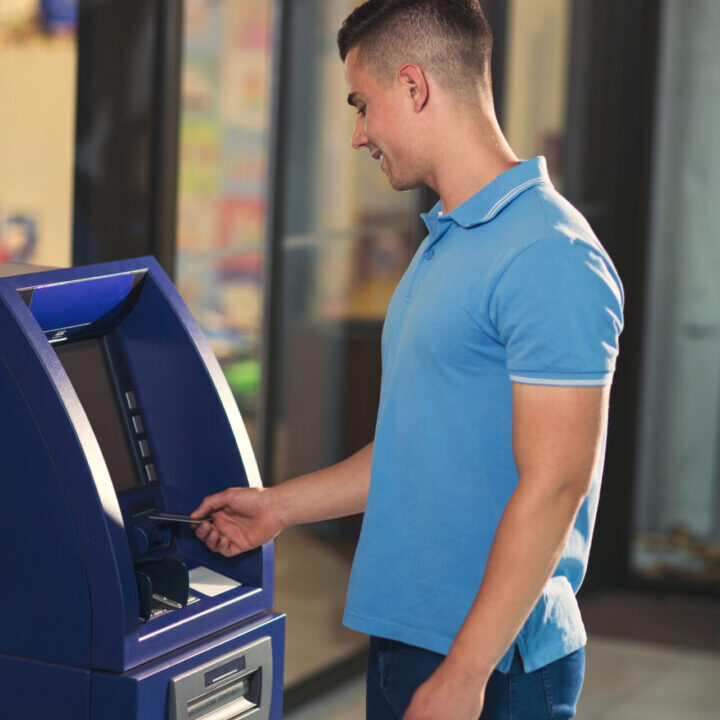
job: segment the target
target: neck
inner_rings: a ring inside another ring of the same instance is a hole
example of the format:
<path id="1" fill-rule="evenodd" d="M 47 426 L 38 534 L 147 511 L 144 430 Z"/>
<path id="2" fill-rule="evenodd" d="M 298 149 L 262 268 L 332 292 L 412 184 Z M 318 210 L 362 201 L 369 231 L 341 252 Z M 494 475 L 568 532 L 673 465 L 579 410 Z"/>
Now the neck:
<path id="1" fill-rule="evenodd" d="M 470 198 L 497 177 L 520 162 L 505 138 L 491 108 L 485 112 L 481 110 L 471 113 L 457 113 L 442 126 L 453 130 L 441 134 L 442 140 L 436 145 L 430 175 L 426 182 L 440 197 L 443 213 L 449 213 Z"/>

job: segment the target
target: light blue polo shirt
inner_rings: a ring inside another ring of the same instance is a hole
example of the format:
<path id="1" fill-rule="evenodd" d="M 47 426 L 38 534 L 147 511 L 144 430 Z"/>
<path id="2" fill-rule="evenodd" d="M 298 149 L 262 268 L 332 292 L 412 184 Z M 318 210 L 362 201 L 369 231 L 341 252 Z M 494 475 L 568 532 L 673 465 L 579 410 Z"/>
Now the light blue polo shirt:
<path id="1" fill-rule="evenodd" d="M 572 386 L 599 386 L 611 383 L 622 325 L 623 289 L 615 267 L 584 218 L 553 188 L 542 157 L 513 166 L 448 215 L 439 215 L 439 204 L 423 217 L 429 232 L 396 289 L 387 313 L 382 336 L 383 374 L 368 501 L 350 579 L 344 622 L 350 628 L 446 654 L 476 596 L 499 520 L 519 480 L 512 453 L 512 383 Z M 584 646 L 586 637 L 575 596 L 585 574 L 605 454 L 596 465 L 592 484 L 558 566 L 515 642 L 528 673 Z M 509 670 L 514 644 L 497 667 Z"/>

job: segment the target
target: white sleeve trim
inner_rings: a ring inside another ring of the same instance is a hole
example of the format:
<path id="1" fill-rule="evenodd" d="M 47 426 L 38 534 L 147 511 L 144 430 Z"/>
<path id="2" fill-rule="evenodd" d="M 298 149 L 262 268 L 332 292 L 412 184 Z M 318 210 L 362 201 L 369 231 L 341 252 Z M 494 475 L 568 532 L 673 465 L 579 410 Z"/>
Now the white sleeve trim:
<path id="1" fill-rule="evenodd" d="M 525 377 L 511 374 L 509 379 L 513 382 L 538 385 L 563 386 L 602 386 L 610 384 L 612 380 L 612 374 L 601 378 L 589 379 L 581 379 L 573 378 L 569 379 Z"/>

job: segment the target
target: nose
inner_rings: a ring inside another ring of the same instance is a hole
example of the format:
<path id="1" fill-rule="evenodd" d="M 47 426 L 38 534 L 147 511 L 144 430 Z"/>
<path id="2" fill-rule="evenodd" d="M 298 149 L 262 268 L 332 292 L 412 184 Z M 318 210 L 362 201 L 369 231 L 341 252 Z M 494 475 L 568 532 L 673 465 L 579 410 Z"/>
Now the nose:
<path id="1" fill-rule="evenodd" d="M 359 113 L 356 118 L 354 129 L 351 142 L 353 149 L 359 149 L 365 147 L 369 144 L 365 134 L 364 119 Z"/>

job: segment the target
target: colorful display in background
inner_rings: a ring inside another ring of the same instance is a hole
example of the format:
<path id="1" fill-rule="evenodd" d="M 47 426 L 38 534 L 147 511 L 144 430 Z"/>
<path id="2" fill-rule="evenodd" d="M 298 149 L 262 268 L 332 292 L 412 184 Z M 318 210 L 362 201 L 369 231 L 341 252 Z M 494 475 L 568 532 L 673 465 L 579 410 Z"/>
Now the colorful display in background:
<path id="1" fill-rule="evenodd" d="M 225 368 L 243 410 L 251 413 L 256 409 L 259 380 L 258 359 L 261 339 L 263 278 L 270 107 L 270 86 L 273 17 L 271 0 L 186 0 L 180 141 L 177 280 L 180 289 Z"/>

